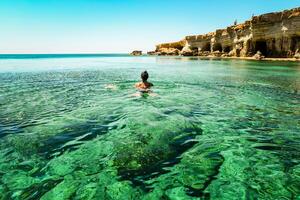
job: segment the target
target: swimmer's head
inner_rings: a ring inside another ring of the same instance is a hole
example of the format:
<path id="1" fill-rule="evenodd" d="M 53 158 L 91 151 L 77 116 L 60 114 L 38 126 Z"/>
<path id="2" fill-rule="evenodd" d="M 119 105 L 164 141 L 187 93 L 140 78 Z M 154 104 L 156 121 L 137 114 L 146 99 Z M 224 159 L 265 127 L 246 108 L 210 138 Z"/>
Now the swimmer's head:
<path id="1" fill-rule="evenodd" d="M 143 82 L 146 82 L 149 76 L 147 71 L 145 71 L 141 73 L 141 78 Z"/>

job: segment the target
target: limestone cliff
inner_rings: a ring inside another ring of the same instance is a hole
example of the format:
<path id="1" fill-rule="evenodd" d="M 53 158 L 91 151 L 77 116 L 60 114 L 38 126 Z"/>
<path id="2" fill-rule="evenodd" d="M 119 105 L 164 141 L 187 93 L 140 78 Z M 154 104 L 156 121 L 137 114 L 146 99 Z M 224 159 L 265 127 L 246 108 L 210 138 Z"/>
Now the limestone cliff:
<path id="1" fill-rule="evenodd" d="M 219 56 L 228 57 L 232 56 L 243 57 L 252 57 L 259 51 L 264 57 L 293 57 L 299 54 L 300 46 L 300 7 L 294 9 L 260 15 L 258 16 L 253 16 L 252 19 L 240 24 L 217 30 L 214 32 L 202 35 L 187 36 L 178 42 L 160 44 L 156 46 L 156 50 L 151 54 L 162 55 L 175 55 L 198 56 Z"/>

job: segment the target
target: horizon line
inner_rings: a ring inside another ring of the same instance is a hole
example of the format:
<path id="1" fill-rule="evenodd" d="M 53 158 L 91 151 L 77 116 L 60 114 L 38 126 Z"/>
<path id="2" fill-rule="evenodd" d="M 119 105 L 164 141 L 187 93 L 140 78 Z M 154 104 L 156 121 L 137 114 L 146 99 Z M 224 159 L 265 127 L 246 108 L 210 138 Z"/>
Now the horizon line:
<path id="1" fill-rule="evenodd" d="M 88 53 L 84 52 L 80 53 L 69 53 L 71 52 L 67 53 L 63 53 L 59 52 L 60 53 L 0 53 L 0 55 L 74 55 L 78 54 L 79 55 L 93 55 L 108 54 L 131 54 L 129 53 L 120 52 L 116 52 L 104 53 L 105 52 L 99 53 Z"/>

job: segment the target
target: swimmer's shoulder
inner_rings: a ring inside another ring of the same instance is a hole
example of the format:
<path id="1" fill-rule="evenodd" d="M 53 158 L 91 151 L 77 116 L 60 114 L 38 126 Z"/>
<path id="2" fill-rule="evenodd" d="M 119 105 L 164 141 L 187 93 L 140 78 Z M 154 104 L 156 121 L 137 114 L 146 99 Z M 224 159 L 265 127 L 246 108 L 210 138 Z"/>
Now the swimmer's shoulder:
<path id="1" fill-rule="evenodd" d="M 147 87 L 149 88 L 155 85 L 152 84 L 154 83 L 149 82 L 147 82 Z"/>
<path id="2" fill-rule="evenodd" d="M 137 84 L 136 82 L 134 86 L 136 87 L 140 87 L 141 86 L 141 82 L 138 82 Z"/>
<path id="3" fill-rule="evenodd" d="M 135 83 L 135 87 L 137 88 L 146 89 L 151 87 L 154 86 L 152 83 L 148 82 L 145 83 L 141 82 L 137 82 L 139 83 Z"/>

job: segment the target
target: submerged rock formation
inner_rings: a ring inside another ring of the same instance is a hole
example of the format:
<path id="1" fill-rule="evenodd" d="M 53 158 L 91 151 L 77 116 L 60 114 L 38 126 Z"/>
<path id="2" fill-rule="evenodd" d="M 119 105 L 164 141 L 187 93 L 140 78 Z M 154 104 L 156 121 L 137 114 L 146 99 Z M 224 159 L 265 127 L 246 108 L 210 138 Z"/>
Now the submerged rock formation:
<path id="1" fill-rule="evenodd" d="M 253 16 L 252 19 L 241 24 L 230 26 L 225 29 L 220 29 L 210 33 L 202 35 L 187 36 L 178 42 L 160 44 L 156 46 L 155 55 L 172 55 L 195 56 L 202 56 L 243 57 L 253 57 L 257 52 L 261 52 L 260 58 L 267 57 L 278 57 L 287 58 L 298 57 L 300 46 L 300 7 L 294 9 L 260 15 L 258 16 Z"/>

